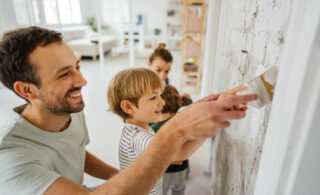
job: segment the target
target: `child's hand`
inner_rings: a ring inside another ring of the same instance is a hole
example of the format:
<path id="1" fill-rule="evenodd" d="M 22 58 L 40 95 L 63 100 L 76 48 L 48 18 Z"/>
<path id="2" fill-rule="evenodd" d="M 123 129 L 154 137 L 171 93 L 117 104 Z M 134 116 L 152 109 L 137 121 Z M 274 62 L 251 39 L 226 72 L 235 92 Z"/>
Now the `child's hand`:
<path id="1" fill-rule="evenodd" d="M 190 99 L 192 104 L 192 101 L 190 95 L 186 93 L 185 93 L 181 95 L 182 105 L 182 106 L 186 106 L 190 104 L 189 101 L 190 103 Z"/>
<path id="2" fill-rule="evenodd" d="M 235 94 L 247 88 L 246 86 L 240 86 L 235 88 L 234 88 L 226 92 L 221 93 L 218 98 L 218 100 L 222 100 L 227 98 L 230 97 L 237 96 L 237 94 Z M 227 110 L 234 111 L 246 111 L 247 109 L 247 107 L 245 103 L 244 105 L 240 107 L 239 105 L 236 105 L 231 108 L 230 108 Z"/>

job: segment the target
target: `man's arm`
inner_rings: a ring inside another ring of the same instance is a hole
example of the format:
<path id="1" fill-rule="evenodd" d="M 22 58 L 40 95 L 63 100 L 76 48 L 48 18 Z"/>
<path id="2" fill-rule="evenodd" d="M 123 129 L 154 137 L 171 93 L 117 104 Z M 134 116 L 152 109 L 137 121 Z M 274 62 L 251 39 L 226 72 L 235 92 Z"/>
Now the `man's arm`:
<path id="1" fill-rule="evenodd" d="M 202 138 L 204 139 L 197 140 L 193 140 L 185 142 L 178 152 L 177 152 L 173 158 L 173 161 L 176 162 L 182 162 L 184 160 L 188 159 L 193 153 L 197 151 L 201 145 L 205 142 L 206 139 Z"/>
<path id="2" fill-rule="evenodd" d="M 243 104 L 253 100 L 257 99 L 257 95 L 242 95 L 238 96 L 232 97 L 219 101 L 205 101 L 193 104 L 185 111 L 176 115 L 165 124 L 161 128 L 141 155 L 125 169 L 113 177 L 107 182 L 103 184 L 93 192 L 91 194 L 111 194 L 115 195 L 120 194 L 139 194 L 143 195 L 149 192 L 163 174 L 177 152 L 185 142 L 198 139 L 215 136 L 218 132 L 218 128 L 224 127 L 221 125 L 232 119 L 239 119 L 245 117 L 245 111 L 229 111 L 226 109 L 233 105 Z M 83 187 L 68 180 L 59 178 L 47 191 L 45 194 L 89 194 Z"/>
<path id="3" fill-rule="evenodd" d="M 112 176 L 116 175 L 119 171 L 119 170 L 107 164 L 90 153 L 91 152 L 86 151 L 85 166 L 85 173 L 98 178 L 107 180 L 111 178 Z"/>
<path id="4" fill-rule="evenodd" d="M 174 161 L 176 161 L 180 162 L 180 160 L 184 160 L 191 156 L 205 141 L 207 139 L 202 139 L 198 140 L 194 140 L 185 142 L 181 148 L 174 157 Z M 214 94 L 206 97 L 196 102 L 197 103 L 208 101 L 222 100 L 227 98 L 230 97 L 236 96 L 238 92 L 239 92 L 247 88 L 246 86 L 238 86 L 228 91 L 218 95 Z M 247 107 L 245 106 L 241 107 L 238 105 L 236 105 L 231 108 L 226 108 L 226 110 L 231 111 L 235 111 L 233 110 L 240 111 L 246 111 Z M 222 121 L 221 127 L 226 128 L 231 124 L 227 121 L 223 122 Z M 234 119 L 238 119 L 236 115 Z M 186 98 L 191 98 L 188 96 L 186 96 Z M 239 120 L 241 117 L 243 116 L 239 116 Z"/>
<path id="5" fill-rule="evenodd" d="M 160 132 L 164 132 L 156 135 L 144 152 L 133 162 L 125 169 L 100 186 L 94 192 L 90 192 L 82 186 L 68 179 L 61 177 L 54 182 L 48 189 L 44 195 L 73 194 L 111 194 L 115 195 L 130 194 L 136 195 L 137 194 L 141 195 L 148 194 L 151 189 L 162 175 L 170 163 L 173 156 L 183 143 L 184 141 L 183 130 L 179 128 L 176 124 L 168 122 L 168 126 L 166 124 L 161 128 L 165 128 Z M 169 133 L 164 133 L 173 129 L 174 126 L 176 130 Z M 173 143 L 169 147 L 168 142 Z"/>

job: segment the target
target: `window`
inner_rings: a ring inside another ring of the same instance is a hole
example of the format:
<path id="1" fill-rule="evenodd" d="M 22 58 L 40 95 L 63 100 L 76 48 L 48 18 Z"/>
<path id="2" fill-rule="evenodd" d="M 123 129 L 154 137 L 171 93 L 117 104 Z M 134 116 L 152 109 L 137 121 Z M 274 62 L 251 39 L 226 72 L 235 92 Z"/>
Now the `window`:
<path id="1" fill-rule="evenodd" d="M 81 24 L 82 22 L 80 6 L 80 0 L 14 0 L 13 2 L 18 23 L 19 24 L 26 24 L 49 25 L 60 25 Z M 31 18 L 32 22 L 28 20 Z"/>
<path id="2" fill-rule="evenodd" d="M 57 1 L 55 0 L 43 0 L 43 7 L 44 11 L 45 19 L 46 24 L 59 24 L 58 12 L 57 5 Z"/>
<path id="3" fill-rule="evenodd" d="M 74 24 L 81 23 L 81 17 L 79 0 L 58 0 L 58 7 L 61 24 Z"/>
<path id="4" fill-rule="evenodd" d="M 16 20 L 17 20 L 17 24 L 21 25 L 25 25 L 30 23 L 29 19 L 29 15 L 28 8 L 27 0 L 14 0 L 13 3 L 14 8 L 15 12 Z"/>

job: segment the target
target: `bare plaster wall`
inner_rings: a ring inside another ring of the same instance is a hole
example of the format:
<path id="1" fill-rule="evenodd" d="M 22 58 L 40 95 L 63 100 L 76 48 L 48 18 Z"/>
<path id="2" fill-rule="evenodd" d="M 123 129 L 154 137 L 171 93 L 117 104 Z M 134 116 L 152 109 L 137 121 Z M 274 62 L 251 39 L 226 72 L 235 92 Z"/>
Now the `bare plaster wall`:
<path id="1" fill-rule="evenodd" d="M 223 91 L 239 85 L 247 81 L 268 68 L 275 65 L 278 66 L 278 60 L 281 54 L 283 44 L 286 40 L 285 36 L 288 22 L 289 22 L 293 0 L 243 0 L 239 1 L 229 0 L 222 0 L 220 23 L 220 27 L 218 42 L 216 66 L 219 66 L 214 70 L 218 71 L 218 85 L 218 91 Z M 261 109 L 249 108 L 246 118 L 240 121 L 233 121 L 230 127 L 221 131 L 214 141 L 212 158 L 212 179 L 211 194 L 218 195 L 249 195 L 253 194 L 254 187 L 261 153 L 268 122 L 271 104 Z"/>

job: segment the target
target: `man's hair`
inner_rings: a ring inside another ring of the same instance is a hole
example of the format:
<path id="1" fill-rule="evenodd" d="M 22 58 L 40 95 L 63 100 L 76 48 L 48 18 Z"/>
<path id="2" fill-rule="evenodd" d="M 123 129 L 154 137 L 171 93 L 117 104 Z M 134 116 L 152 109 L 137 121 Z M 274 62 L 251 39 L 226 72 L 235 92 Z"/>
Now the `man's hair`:
<path id="1" fill-rule="evenodd" d="M 165 49 L 166 45 L 165 43 L 159 43 L 159 44 L 152 54 L 149 57 L 149 62 L 152 63 L 153 63 L 154 60 L 158 57 L 165 61 L 167 63 L 172 62 L 173 60 L 172 54 L 171 54 L 169 50 Z"/>
<path id="2" fill-rule="evenodd" d="M 165 104 L 161 112 L 164 113 L 177 113 L 182 104 L 182 101 L 180 96 L 179 93 L 176 88 L 170 85 L 166 85 L 161 95 L 162 98 L 165 102 Z"/>
<path id="3" fill-rule="evenodd" d="M 107 97 L 108 97 L 109 110 L 116 114 L 125 120 L 130 117 L 129 115 L 122 110 L 121 105 L 121 101 L 127 100 L 134 104 L 138 107 L 138 102 L 142 95 L 148 92 L 152 93 L 152 90 L 157 89 L 161 89 L 162 91 L 163 85 L 161 80 L 157 74 L 150 70 L 145 68 L 135 68 L 133 69 L 129 69 L 121 71 L 114 76 L 110 82 L 108 89 Z"/>
<path id="4" fill-rule="evenodd" d="M 13 86 L 16 81 L 20 81 L 33 84 L 37 86 L 41 84 L 37 75 L 35 66 L 30 63 L 29 56 L 38 46 L 45 46 L 51 43 L 58 42 L 62 42 L 62 37 L 61 33 L 43 28 L 32 26 L 25 28 L 21 28 L 5 33 L 0 43 L 0 79 L 4 86 L 5 86 L 16 93 L 13 88 Z"/>

